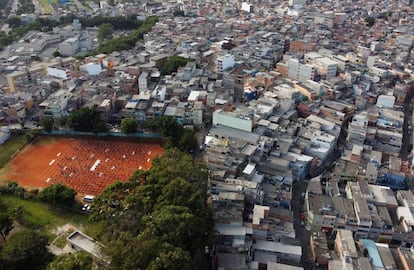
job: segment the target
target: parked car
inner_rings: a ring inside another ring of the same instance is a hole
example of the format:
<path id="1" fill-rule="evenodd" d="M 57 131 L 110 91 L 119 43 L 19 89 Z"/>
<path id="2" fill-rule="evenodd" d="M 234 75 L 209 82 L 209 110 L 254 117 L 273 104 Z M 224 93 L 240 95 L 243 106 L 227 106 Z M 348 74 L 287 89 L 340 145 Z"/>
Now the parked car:
<path id="1" fill-rule="evenodd" d="M 88 204 L 84 204 L 82 208 L 82 211 L 90 211 L 91 206 Z"/>

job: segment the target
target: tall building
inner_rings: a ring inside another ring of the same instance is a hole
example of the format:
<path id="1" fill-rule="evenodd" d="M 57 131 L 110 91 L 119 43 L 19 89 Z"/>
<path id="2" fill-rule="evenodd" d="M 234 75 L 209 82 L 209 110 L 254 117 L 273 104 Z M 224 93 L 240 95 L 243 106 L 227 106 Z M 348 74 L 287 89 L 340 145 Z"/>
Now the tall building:
<path id="1" fill-rule="evenodd" d="M 217 68 L 217 72 L 218 74 L 222 74 L 224 70 L 225 70 L 231 67 L 234 67 L 235 63 L 235 59 L 233 55 L 229 54 L 225 54 L 225 55 L 218 56 L 216 60 Z"/>
<path id="2" fill-rule="evenodd" d="M 314 80 L 316 75 L 316 68 L 312 65 L 299 62 L 299 60 L 295 59 L 289 59 L 287 62 L 287 77 L 291 78 L 292 79 L 297 80 L 301 82 L 305 82 L 308 80 Z"/>
<path id="3" fill-rule="evenodd" d="M 367 112 L 362 112 L 362 113 L 355 115 L 349 125 L 349 130 L 347 140 L 347 145 L 348 149 L 352 149 L 352 148 L 354 144 L 363 146 L 362 145 L 364 144 L 367 134 L 368 122 L 368 116 Z"/>
<path id="4" fill-rule="evenodd" d="M 148 73 L 146 72 L 142 72 L 138 79 L 138 88 L 140 93 L 145 93 L 143 92 L 147 91 L 147 87 L 148 81 L 147 83 Z"/>
<path id="5" fill-rule="evenodd" d="M 337 62 L 334 61 L 326 57 L 321 57 L 323 58 L 318 58 L 314 60 L 314 65 L 317 67 L 318 73 L 324 77 L 328 80 L 336 77 L 337 69 L 338 65 Z"/>

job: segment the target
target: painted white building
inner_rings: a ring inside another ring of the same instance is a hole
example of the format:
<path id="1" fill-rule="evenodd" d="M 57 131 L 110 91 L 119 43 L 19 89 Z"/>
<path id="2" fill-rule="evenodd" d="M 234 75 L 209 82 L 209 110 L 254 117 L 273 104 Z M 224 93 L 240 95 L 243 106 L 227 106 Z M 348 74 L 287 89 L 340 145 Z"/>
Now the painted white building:
<path id="1" fill-rule="evenodd" d="M 245 2 L 243 2 L 241 6 L 241 10 L 246 12 L 251 13 L 253 12 L 253 5 L 249 3 Z"/>
<path id="2" fill-rule="evenodd" d="M 315 131 L 312 136 L 311 139 L 312 146 L 313 145 L 323 148 L 333 149 L 333 148 L 335 144 L 336 140 L 335 136 L 329 134 L 322 131 Z"/>
<path id="3" fill-rule="evenodd" d="M 49 112 L 53 114 L 53 116 L 58 117 L 62 116 L 65 110 L 69 100 L 72 96 L 72 95 L 69 91 L 64 89 L 61 89 L 49 95 L 48 99 L 39 104 L 39 108 Z"/>
<path id="4" fill-rule="evenodd" d="M 147 91 L 148 81 L 148 73 L 146 72 L 142 72 L 138 79 L 138 88 L 140 93 L 146 92 Z"/>
<path id="5" fill-rule="evenodd" d="M 218 109 L 220 110 L 216 110 L 213 114 L 213 126 L 221 125 L 241 130 L 250 132 L 252 131 L 253 123 L 253 114 L 246 113 L 240 112 L 234 111 L 236 112 L 229 112 Z"/>
<path id="6" fill-rule="evenodd" d="M 315 80 L 316 70 L 315 66 L 309 64 L 301 63 L 296 59 L 289 59 L 287 62 L 287 76 L 292 79 L 297 80 L 301 82 L 305 82 L 308 80 Z"/>
<path id="7" fill-rule="evenodd" d="M 328 80 L 333 78 L 336 77 L 337 70 L 338 66 L 337 62 L 326 57 L 321 57 L 323 58 L 318 58 L 314 60 L 314 65 L 315 65 L 317 69 L 319 74 L 325 76 L 326 79 Z"/>
<path id="8" fill-rule="evenodd" d="M 393 107 L 395 103 L 395 96 L 389 95 L 380 95 L 377 100 L 377 101 L 376 105 L 388 108 L 393 108 Z"/>
<path id="9" fill-rule="evenodd" d="M 89 74 L 88 75 L 92 76 L 96 76 L 99 75 L 102 70 L 102 67 L 100 63 L 88 63 L 79 67 L 80 70 L 85 72 Z"/>
<path id="10" fill-rule="evenodd" d="M 359 145 L 363 145 L 365 141 L 367 133 L 368 123 L 368 113 L 366 112 L 362 112 L 362 113 L 354 115 L 353 119 L 352 120 L 349 125 L 349 130 L 347 139 L 349 150 L 355 144 Z"/>
<path id="11" fill-rule="evenodd" d="M 234 67 L 235 63 L 235 59 L 233 55 L 229 54 L 225 54 L 225 55 L 218 56 L 216 60 L 217 68 L 217 72 L 218 74 L 222 74 L 224 70 Z"/>
<path id="12" fill-rule="evenodd" d="M 67 39 L 59 44 L 58 49 L 59 52 L 64 56 L 71 56 L 75 54 L 79 51 L 80 46 L 79 44 L 79 40 L 80 40 L 78 36 L 74 37 L 72 37 Z"/>

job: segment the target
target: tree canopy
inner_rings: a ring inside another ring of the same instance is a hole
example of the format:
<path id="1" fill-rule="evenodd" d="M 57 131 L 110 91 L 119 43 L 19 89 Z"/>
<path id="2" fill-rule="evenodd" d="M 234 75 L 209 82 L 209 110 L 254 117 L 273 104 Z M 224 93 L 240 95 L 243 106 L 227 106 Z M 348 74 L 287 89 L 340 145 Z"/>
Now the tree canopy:
<path id="1" fill-rule="evenodd" d="M 137 129 L 138 125 L 138 124 L 135 118 L 129 117 L 125 118 L 124 118 L 121 120 L 120 129 L 123 133 L 135 133 Z"/>
<path id="2" fill-rule="evenodd" d="M 78 58 L 83 58 L 87 56 L 94 55 L 102 53 L 110 53 L 114 51 L 128 50 L 134 48 L 137 42 L 143 39 L 144 34 L 148 33 L 152 28 L 158 20 L 158 17 L 154 16 L 148 16 L 144 22 L 139 22 L 139 25 L 133 28 L 127 28 L 130 29 L 136 29 L 128 34 L 113 38 L 104 42 L 100 43 L 97 49 L 91 52 L 84 55 L 79 55 Z M 115 29 L 119 29 L 114 22 L 110 22 L 114 27 Z M 137 25 L 132 23 L 131 22 L 130 26 Z M 100 25 L 99 23 L 95 25 Z"/>
<path id="3" fill-rule="evenodd" d="M 375 23 L 375 18 L 370 16 L 369 16 L 365 18 L 365 21 L 368 27 L 372 27 Z"/>
<path id="4" fill-rule="evenodd" d="M 184 11 L 179 9 L 175 9 L 173 12 L 173 16 L 175 17 L 179 16 L 183 17 L 185 16 L 185 12 Z"/>
<path id="5" fill-rule="evenodd" d="M 170 116 L 160 116 L 153 119 L 149 120 L 144 123 L 144 126 L 155 132 L 159 132 L 162 136 L 165 142 L 166 148 L 177 148 L 182 151 L 188 152 L 192 152 L 198 147 L 198 143 L 197 139 L 193 130 L 186 129 L 181 126 L 174 117 Z"/>
<path id="6" fill-rule="evenodd" d="M 110 23 L 104 23 L 98 26 L 98 32 L 97 36 L 99 41 L 102 42 L 107 39 L 110 39 L 112 36 L 115 30 L 112 24 Z"/>
<path id="7" fill-rule="evenodd" d="M 55 257 L 55 259 L 48 265 L 47 270 L 91 270 L 93 261 L 92 257 L 87 253 L 83 251 L 79 251 L 71 254 L 63 254 L 59 256 Z"/>
<path id="8" fill-rule="evenodd" d="M 5 212 L 1 212 L 3 213 L 0 213 L 0 234 L 4 243 L 6 240 L 6 238 L 10 232 L 13 228 L 13 221 L 9 215 Z M 4 208 L 2 208 L 3 210 L 1 211 L 4 211 Z"/>
<path id="9" fill-rule="evenodd" d="M 52 256 L 47 249 L 48 240 L 46 236 L 35 231 L 31 230 L 22 230 L 24 231 L 17 232 L 11 235 L 8 240 L 4 245 L 0 253 L 0 261 L 1 263 L 0 268 L 11 270 L 37 270 L 44 269 L 48 262 L 51 260 Z"/>
<path id="10" fill-rule="evenodd" d="M 213 223 L 210 210 L 206 205 L 208 169 L 202 161 L 194 159 L 189 155 L 176 149 L 169 149 L 161 156 L 153 159 L 152 167 L 147 171 L 137 170 L 128 182 L 119 182 L 112 185 L 99 196 L 95 198 L 92 210 L 92 218 L 102 220 L 106 224 L 107 254 L 111 254 L 111 268 L 116 269 L 194 269 L 196 253 L 204 252 L 204 248 L 212 243 L 214 236 Z"/>
<path id="11" fill-rule="evenodd" d="M 67 121 L 67 125 L 74 130 L 78 131 L 97 132 L 106 132 L 106 124 L 104 120 L 102 120 L 101 115 L 95 108 L 90 108 L 84 107 L 80 109 L 73 112 L 68 116 Z"/>
<path id="12" fill-rule="evenodd" d="M 38 197 L 41 201 L 52 204 L 64 206 L 68 206 L 68 207 L 72 206 L 75 200 L 76 192 L 76 191 L 61 184 L 53 184 L 39 192 Z"/>
<path id="13" fill-rule="evenodd" d="M 179 67 L 183 67 L 184 66 L 188 63 L 189 59 L 179 56 L 174 56 L 176 55 L 169 57 L 168 59 L 161 68 L 161 72 L 165 75 L 169 75 L 177 71 Z"/>
<path id="14" fill-rule="evenodd" d="M 51 116 L 46 116 L 45 118 L 40 121 L 40 125 L 42 126 L 45 131 L 50 132 L 53 130 L 54 122 L 54 118 Z"/>

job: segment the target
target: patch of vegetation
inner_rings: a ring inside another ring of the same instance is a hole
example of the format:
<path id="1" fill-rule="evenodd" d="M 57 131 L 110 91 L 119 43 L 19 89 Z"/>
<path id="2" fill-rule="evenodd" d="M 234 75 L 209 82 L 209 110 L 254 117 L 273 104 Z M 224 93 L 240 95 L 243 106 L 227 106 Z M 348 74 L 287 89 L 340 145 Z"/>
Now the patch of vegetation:
<path id="1" fill-rule="evenodd" d="M 57 237 L 53 242 L 54 245 L 62 249 L 67 245 L 67 241 L 66 238 L 67 236 L 63 237 Z"/>
<path id="2" fill-rule="evenodd" d="M 5 165 L 16 152 L 23 147 L 26 143 L 24 136 L 20 135 L 16 135 L 14 136 L 13 136 L 7 141 L 2 145 L 0 145 L 0 168 L 4 167 Z"/>
<path id="3" fill-rule="evenodd" d="M 16 9 L 16 14 L 29 14 L 34 13 L 35 9 L 35 7 L 32 1 L 30 0 L 19 0 L 19 6 L 17 10 Z"/>
<path id="4" fill-rule="evenodd" d="M 370 16 L 369 16 L 365 18 L 366 25 L 369 27 L 372 27 L 375 23 L 375 18 Z"/>
<path id="5" fill-rule="evenodd" d="M 11 235 L 3 246 L 0 252 L 0 260 L 2 269 L 15 270 L 27 269 L 40 270 L 45 268 L 49 262 L 53 260 L 53 255 L 48 251 L 47 247 L 48 241 L 47 237 L 43 234 L 33 230 L 22 230 Z"/>
<path id="6" fill-rule="evenodd" d="M 19 223 L 28 228 L 39 229 L 50 235 L 50 231 L 56 227 L 69 223 L 73 224 L 76 226 L 84 228 L 84 232 L 93 237 L 98 237 L 101 231 L 99 223 L 89 221 L 89 216 L 82 213 L 74 212 L 73 211 L 56 207 L 50 207 L 45 204 L 38 201 L 30 200 L 25 199 L 10 195 L 2 195 L 0 197 L 11 213 Z"/>
<path id="7" fill-rule="evenodd" d="M 161 116 L 153 119 L 149 120 L 144 123 L 144 127 L 161 134 L 165 143 L 165 148 L 176 148 L 182 151 L 187 152 L 193 152 L 197 149 L 198 143 L 197 138 L 193 130 L 183 128 L 177 121 L 174 117 L 170 116 Z"/>
<path id="8" fill-rule="evenodd" d="M 99 45 L 97 49 L 89 53 L 82 55 L 78 55 L 77 58 L 80 59 L 90 56 L 103 53 L 105 54 L 110 53 L 116 51 L 128 50 L 134 48 L 137 42 L 143 39 L 144 34 L 150 32 L 152 28 L 158 20 L 158 17 L 154 16 L 149 16 L 138 28 L 134 30 L 130 33 L 126 35 L 107 40 Z M 112 23 L 111 23 L 115 29 L 119 29 Z"/>
<path id="9" fill-rule="evenodd" d="M 96 110 L 97 109 L 84 107 L 80 109 L 70 113 L 67 119 L 67 123 L 71 129 L 76 131 L 89 132 L 103 132 L 107 131 L 105 121 L 101 118 L 101 114 Z"/>
<path id="10" fill-rule="evenodd" d="M 44 14 L 51 14 L 53 13 L 53 9 L 51 5 L 49 4 L 54 4 L 58 1 L 54 0 L 38 0 L 38 2 L 40 5 L 42 9 Z"/>
<path id="11" fill-rule="evenodd" d="M 189 59 L 183 57 L 177 56 L 171 56 L 165 63 L 161 68 L 161 72 L 165 75 L 169 75 L 177 71 L 179 67 L 182 67 L 186 65 L 189 61 Z"/>
<path id="12" fill-rule="evenodd" d="M 111 254 L 111 269 L 197 269 L 197 258 L 205 252 L 205 246 L 211 247 L 215 239 L 215 234 L 211 210 L 206 204 L 208 170 L 203 161 L 194 159 L 189 155 L 176 149 L 168 149 L 162 156 L 154 159 L 151 168 L 147 171 L 138 170 L 128 182 L 117 182 L 107 188 L 101 195 L 96 197 L 91 210 L 92 214 L 91 218 L 103 221 L 105 225 L 103 240 L 107 242 L 107 254 Z"/>
<path id="13" fill-rule="evenodd" d="M 56 205 L 64 207 L 72 207 L 75 201 L 76 191 L 73 189 L 69 188 L 62 184 L 57 183 L 59 184 L 53 184 L 51 185 L 39 192 L 38 196 L 37 196 L 40 201 L 45 202 L 52 205 Z"/>

